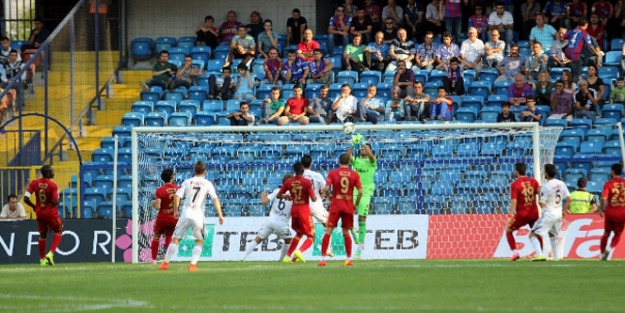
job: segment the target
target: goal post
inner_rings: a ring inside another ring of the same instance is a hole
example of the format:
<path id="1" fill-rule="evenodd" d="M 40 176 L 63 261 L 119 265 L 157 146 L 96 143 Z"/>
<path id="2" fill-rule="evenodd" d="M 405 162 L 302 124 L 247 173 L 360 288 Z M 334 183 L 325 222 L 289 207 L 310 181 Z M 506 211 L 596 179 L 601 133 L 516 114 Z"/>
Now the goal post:
<path id="1" fill-rule="evenodd" d="M 552 162 L 556 144 L 561 128 L 541 127 L 536 123 L 453 123 L 421 124 L 405 123 L 401 124 L 356 124 L 356 133 L 361 134 L 372 147 L 378 159 L 378 169 L 376 173 L 376 193 L 372 202 L 372 214 L 456 214 L 460 213 L 483 214 L 507 212 L 505 195 L 512 179 L 512 169 L 516 162 L 528 163 L 528 176 L 541 177 L 542 164 Z M 312 154 L 315 169 L 325 175 L 327 171 L 337 167 L 337 157 L 351 146 L 351 136 L 342 133 L 342 124 L 330 125 L 285 126 L 163 127 L 134 127 L 131 133 L 132 167 L 132 263 L 146 262 L 145 256 L 151 235 L 151 223 L 157 213 L 149 205 L 157 187 L 161 186 L 160 173 L 164 168 L 175 168 L 177 184 L 192 176 L 193 164 L 200 159 L 207 164 L 208 178 L 214 182 L 226 216 L 265 216 L 267 209 L 260 207 L 258 199 L 261 191 L 270 191 L 278 187 L 275 179 L 292 170 L 292 164 L 306 154 Z M 207 201 L 207 217 L 215 217 L 211 201 Z"/>

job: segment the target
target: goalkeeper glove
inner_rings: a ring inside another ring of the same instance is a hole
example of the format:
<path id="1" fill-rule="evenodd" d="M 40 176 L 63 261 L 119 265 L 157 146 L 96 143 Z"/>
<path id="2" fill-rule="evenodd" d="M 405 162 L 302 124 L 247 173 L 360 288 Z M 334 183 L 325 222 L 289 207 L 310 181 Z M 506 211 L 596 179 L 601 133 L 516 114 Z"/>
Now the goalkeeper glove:
<path id="1" fill-rule="evenodd" d="M 360 134 L 356 134 L 352 136 L 352 145 L 355 146 L 359 144 L 364 144 L 364 140 L 362 135 Z"/>

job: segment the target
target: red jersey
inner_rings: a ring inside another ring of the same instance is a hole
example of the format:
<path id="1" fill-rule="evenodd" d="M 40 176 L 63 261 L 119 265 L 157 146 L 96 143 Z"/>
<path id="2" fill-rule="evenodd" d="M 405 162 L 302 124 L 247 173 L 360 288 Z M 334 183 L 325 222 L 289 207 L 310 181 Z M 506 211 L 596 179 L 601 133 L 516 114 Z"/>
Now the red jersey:
<path id="1" fill-rule="evenodd" d="M 288 108 L 290 107 L 289 113 L 291 114 L 295 114 L 297 115 L 302 113 L 305 112 L 306 108 L 308 107 L 309 103 L 308 99 L 304 97 L 300 98 L 296 98 L 294 97 L 289 99 L 288 99 L 286 103 L 286 107 Z"/>
<path id="2" fill-rule="evenodd" d="M 176 192 L 180 187 L 176 185 L 168 183 L 162 186 L 157 189 L 155 194 L 155 198 L 161 200 L 160 208 L 158 212 L 158 217 L 169 215 L 173 216 L 174 208 L 173 210 L 174 202 L 174 197 Z"/>
<path id="3" fill-rule="evenodd" d="M 331 201 L 331 210 L 337 210 L 347 212 L 353 214 L 354 210 L 353 194 L 354 188 L 358 189 L 362 188 L 360 177 L 358 173 L 348 168 L 340 168 L 329 171 L 325 185 L 332 186 L 333 195 Z"/>
<path id="4" fill-rule="evenodd" d="M 525 177 L 520 177 L 511 184 L 511 200 L 517 200 L 516 210 L 516 214 L 525 216 L 534 214 L 538 215 L 538 207 L 536 201 L 538 197 L 540 190 L 540 186 L 537 180 L 533 178 Z"/>
<path id="5" fill-rule="evenodd" d="M 279 194 L 283 194 L 287 191 L 289 191 L 291 195 L 292 199 L 292 210 L 291 214 L 293 218 L 294 217 L 310 216 L 309 198 L 315 195 L 312 185 L 310 180 L 302 176 L 296 176 L 287 180 L 280 189 Z"/>
<path id="6" fill-rule="evenodd" d="M 303 53 L 312 53 L 314 49 L 320 49 L 320 45 L 317 41 L 312 40 L 308 43 L 303 41 L 299 43 L 297 49 L 301 51 Z M 304 58 L 302 58 L 306 61 L 310 61 L 314 60 L 312 54 L 310 57 Z"/>
<path id="7" fill-rule="evenodd" d="M 606 182 L 604 185 L 601 197 L 603 198 L 607 198 L 607 202 L 606 211 L 611 210 L 621 210 L 625 209 L 625 179 L 618 177 L 619 178 L 614 178 Z"/>
<path id="8" fill-rule="evenodd" d="M 33 180 L 28 186 L 27 192 L 31 194 L 36 196 L 36 206 L 35 210 L 42 209 L 52 209 L 57 212 L 57 205 L 54 204 L 54 200 L 59 200 L 58 191 L 58 187 L 55 182 L 48 178 L 42 178 L 44 177 Z"/>

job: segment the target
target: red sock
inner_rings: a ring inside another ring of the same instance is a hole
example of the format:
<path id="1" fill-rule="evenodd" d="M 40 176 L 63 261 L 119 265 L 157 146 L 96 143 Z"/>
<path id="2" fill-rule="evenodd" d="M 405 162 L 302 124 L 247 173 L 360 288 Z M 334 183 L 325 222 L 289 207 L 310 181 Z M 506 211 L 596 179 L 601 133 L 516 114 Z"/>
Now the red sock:
<path id="1" fill-rule="evenodd" d="M 46 239 L 40 238 L 39 238 L 38 242 L 38 246 L 39 250 L 40 258 L 41 259 L 45 258 L 46 243 Z"/>
<path id="2" fill-rule="evenodd" d="M 151 248 L 152 260 L 156 260 L 158 255 L 159 245 L 159 239 L 155 237 L 154 239 L 153 237 L 151 244 Z"/>
<path id="3" fill-rule="evenodd" d="M 352 239 L 350 234 L 345 235 L 344 233 L 343 237 L 344 239 L 345 251 L 346 249 L 347 258 L 350 259 L 352 255 Z"/>
<path id="4" fill-rule="evenodd" d="M 516 242 L 514 237 L 513 232 L 506 232 L 506 238 L 509 246 L 512 252 L 516 250 Z"/>
<path id="5" fill-rule="evenodd" d="M 287 256 L 290 257 L 291 257 L 293 253 L 297 247 L 301 238 L 301 237 L 296 236 L 292 241 L 287 252 Z"/>
<path id="6" fill-rule="evenodd" d="M 606 233 L 601 237 L 600 244 L 600 249 L 601 253 L 604 253 L 606 249 L 607 243 L 608 237 L 609 239 L 609 235 L 610 234 Z"/>
<path id="7" fill-rule="evenodd" d="M 327 256 L 327 252 L 330 242 L 331 236 L 327 234 L 324 234 L 322 241 L 321 252 L 323 257 Z"/>
<path id="8" fill-rule="evenodd" d="M 172 240 L 172 237 L 166 237 L 165 242 L 165 251 L 167 250 Z"/>
<path id="9" fill-rule="evenodd" d="M 610 246 L 612 249 L 615 248 L 618 243 L 619 243 L 621 235 L 620 233 L 615 233 L 615 235 L 612 240 L 610 244 Z"/>
<path id="10" fill-rule="evenodd" d="M 60 243 L 62 234 L 60 233 L 55 233 L 55 235 L 54 235 L 50 250 L 51 253 L 54 254 L 56 250 Z"/>
<path id="11" fill-rule="evenodd" d="M 303 253 L 304 252 L 312 246 L 313 242 L 313 238 L 309 237 L 307 237 L 307 238 L 303 243 L 299 250 Z"/>

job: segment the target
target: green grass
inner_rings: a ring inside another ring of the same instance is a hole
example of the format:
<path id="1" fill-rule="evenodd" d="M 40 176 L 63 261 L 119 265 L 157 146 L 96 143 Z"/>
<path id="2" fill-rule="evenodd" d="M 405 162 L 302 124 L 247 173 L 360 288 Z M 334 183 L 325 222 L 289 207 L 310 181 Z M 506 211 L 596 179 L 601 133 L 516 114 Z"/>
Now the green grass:
<path id="1" fill-rule="evenodd" d="M 602 262 L 594 260 L 532 263 L 526 260 L 515 262 L 500 260 L 459 260 L 360 261 L 352 268 L 342 268 L 340 262 L 330 260 L 326 268 L 318 268 L 315 261 L 304 264 L 289 264 L 262 262 L 199 262 L 199 272 L 187 272 L 187 263 L 172 263 L 168 272 L 158 271 L 151 265 L 113 264 L 58 264 L 54 267 L 40 267 L 36 265 L 0 265 L 0 311 L 4 313 L 57 312 L 342 312 L 619 312 L 625 311 L 625 262 L 618 261 Z"/>

